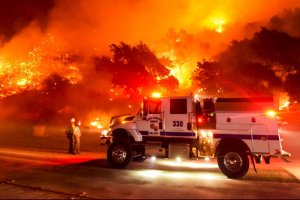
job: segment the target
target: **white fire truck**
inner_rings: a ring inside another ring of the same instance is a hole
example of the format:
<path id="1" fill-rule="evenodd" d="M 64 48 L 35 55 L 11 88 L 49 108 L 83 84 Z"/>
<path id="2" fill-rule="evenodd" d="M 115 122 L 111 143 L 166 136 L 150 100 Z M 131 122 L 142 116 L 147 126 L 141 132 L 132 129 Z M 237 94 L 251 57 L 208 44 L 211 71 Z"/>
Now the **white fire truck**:
<path id="1" fill-rule="evenodd" d="M 183 158 L 195 158 L 206 157 L 217 158 L 219 168 L 228 178 L 239 178 L 244 176 L 247 172 L 249 168 L 249 158 L 253 165 L 256 172 L 255 163 L 259 163 L 263 160 L 269 165 L 271 157 L 276 157 L 281 156 L 283 159 L 291 155 L 282 149 L 280 136 L 278 132 L 277 121 L 272 98 L 205 98 L 201 99 L 196 96 L 186 96 L 184 97 L 172 97 L 144 98 L 141 109 L 137 115 L 125 115 L 112 117 L 109 132 L 106 138 L 108 142 L 107 159 L 110 165 L 115 168 L 124 168 L 130 163 L 132 159 L 145 156 L 145 146 L 155 143 L 160 145 L 160 148 L 164 150 L 164 156 L 171 159 L 180 156 Z"/>

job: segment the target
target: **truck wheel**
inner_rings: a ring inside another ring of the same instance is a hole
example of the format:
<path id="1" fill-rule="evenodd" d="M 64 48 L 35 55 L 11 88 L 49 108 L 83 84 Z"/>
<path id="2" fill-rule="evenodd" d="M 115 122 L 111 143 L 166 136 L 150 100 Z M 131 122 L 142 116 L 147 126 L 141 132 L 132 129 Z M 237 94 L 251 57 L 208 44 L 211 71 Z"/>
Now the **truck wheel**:
<path id="1" fill-rule="evenodd" d="M 112 167 L 117 168 L 123 168 L 125 167 L 131 162 L 132 158 L 132 153 L 131 146 L 129 142 L 125 140 L 118 140 L 109 145 L 107 152 L 107 158 L 108 162 Z"/>
<path id="2" fill-rule="evenodd" d="M 249 160 L 247 155 L 244 151 L 236 149 L 226 149 L 228 150 L 224 150 L 218 158 L 218 163 L 219 167 L 223 173 L 224 174 L 229 178 L 231 178 L 235 179 L 243 177 L 247 172 L 249 168 Z"/>

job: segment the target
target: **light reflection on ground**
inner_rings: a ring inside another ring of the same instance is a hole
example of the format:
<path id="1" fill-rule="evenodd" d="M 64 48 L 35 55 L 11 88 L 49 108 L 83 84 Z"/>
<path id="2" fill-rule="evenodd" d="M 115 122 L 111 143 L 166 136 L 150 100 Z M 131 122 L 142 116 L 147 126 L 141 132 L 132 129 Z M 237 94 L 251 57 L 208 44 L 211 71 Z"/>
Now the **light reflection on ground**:
<path id="1" fill-rule="evenodd" d="M 155 170 L 141 170 L 137 171 L 134 171 L 133 173 L 134 175 L 143 177 L 151 179 L 163 178 L 167 178 L 176 180 L 181 179 L 190 179 L 209 180 L 224 179 L 225 177 L 220 174 L 218 174 L 210 172 L 175 172 L 171 171 Z"/>
<path id="2" fill-rule="evenodd" d="M 227 178 L 220 173 L 218 173 L 212 172 L 211 169 L 218 169 L 218 165 L 216 163 L 205 161 L 185 161 L 179 162 L 175 160 L 168 159 L 168 160 L 161 159 L 153 160 L 155 159 L 150 159 L 149 163 L 150 162 L 156 165 L 157 167 L 162 166 L 164 167 L 163 170 L 153 169 L 142 169 L 144 170 L 132 171 L 133 175 L 147 178 L 151 179 L 166 178 L 174 180 L 194 179 L 205 180 L 211 180 L 222 179 Z M 179 171 L 174 171 L 174 167 L 179 169 Z M 195 171 L 194 169 L 199 169 L 199 171 Z M 185 170 L 180 170 L 180 169 L 184 169 Z M 187 170 L 191 169 L 191 171 Z"/>
<path id="3" fill-rule="evenodd" d="M 180 162 L 165 160 L 161 160 L 163 161 L 156 161 L 157 164 L 165 166 L 176 167 L 183 167 L 197 169 L 217 169 L 219 165 L 212 163 L 195 162 L 187 162 L 189 161 Z"/>

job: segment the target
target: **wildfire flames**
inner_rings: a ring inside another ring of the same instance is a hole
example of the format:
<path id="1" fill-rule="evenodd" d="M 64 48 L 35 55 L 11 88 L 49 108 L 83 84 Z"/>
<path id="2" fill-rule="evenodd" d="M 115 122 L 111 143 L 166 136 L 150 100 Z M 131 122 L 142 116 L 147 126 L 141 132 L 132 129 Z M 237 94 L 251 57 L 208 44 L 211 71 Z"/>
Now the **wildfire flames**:
<path id="1" fill-rule="evenodd" d="M 195 62 L 194 64 L 190 62 L 182 60 L 181 62 L 177 57 L 175 52 L 173 48 L 171 51 L 161 53 L 161 56 L 169 58 L 172 62 L 168 65 L 166 65 L 166 68 L 171 71 L 170 72 L 169 76 L 173 76 L 178 80 L 180 89 L 186 89 L 191 87 L 192 83 L 191 79 L 192 73 L 195 68 Z M 158 77 L 156 78 L 161 79 L 163 79 L 164 78 Z M 178 41 L 180 39 L 177 39 L 177 43 Z"/>
<path id="2" fill-rule="evenodd" d="M 96 118 L 95 121 L 90 122 L 90 125 L 97 128 L 98 129 L 102 129 L 103 128 L 103 124 L 102 126 L 101 122 L 99 122 L 99 118 Z"/>
<path id="3" fill-rule="evenodd" d="M 242 2 L 206 1 L 191 0 L 187 2 L 182 0 L 176 1 L 171 0 L 137 1 L 124 0 L 110 1 L 83 0 L 73 1 L 57 1 L 55 5 L 49 9 L 49 13 L 43 23 L 39 23 L 39 19 L 34 19 L 26 27 L 19 30 L 8 39 L 0 39 L 0 99 L 28 90 L 41 89 L 43 81 L 53 73 L 59 74 L 73 84 L 78 84 L 84 79 L 84 75 L 93 67 L 91 61 L 94 56 L 109 55 L 109 44 L 124 42 L 130 44 L 136 44 L 140 41 L 145 42 L 156 55 L 158 59 L 166 59 L 170 61 L 162 64 L 169 71 L 169 75 L 152 74 L 158 82 L 174 76 L 178 81 L 180 87 L 168 92 L 185 95 L 200 88 L 192 83 L 192 75 L 197 66 L 197 61 L 213 58 L 217 53 L 224 49 L 232 40 L 247 37 L 251 33 L 258 30 L 262 23 L 284 9 L 300 6 L 300 2 L 292 1 L 276 1 L 271 8 L 268 2 L 257 0 L 252 2 L 250 8 Z M 111 77 L 103 74 L 100 79 L 106 82 L 105 86 L 90 84 L 99 90 L 104 91 L 105 101 L 112 102 L 119 98 L 131 98 L 130 94 L 124 94 L 124 88 L 116 86 L 111 83 Z M 245 34 L 246 27 L 250 23 L 259 24 Z M 104 125 L 96 119 L 90 125 L 100 128 Z M 131 103 L 124 105 L 129 111 L 133 110 L 134 105 Z M 140 87 L 136 93 L 142 96 L 144 91 Z M 268 6 L 268 12 L 264 9 Z"/>
<path id="4" fill-rule="evenodd" d="M 69 83 L 75 84 L 79 82 L 82 78 L 82 76 L 77 63 L 75 63 L 71 60 L 73 55 L 66 53 L 65 47 L 57 45 L 55 40 L 48 34 L 46 40 L 31 49 L 26 54 L 21 56 L 17 58 L 11 58 L 15 56 L 11 54 L 9 51 L 5 52 L 5 48 L 2 50 L 0 58 L 0 97 L 3 98 L 15 94 L 19 93 L 25 90 L 39 89 L 43 80 L 47 77 L 52 73 L 56 73 L 61 74 L 71 82 Z"/>

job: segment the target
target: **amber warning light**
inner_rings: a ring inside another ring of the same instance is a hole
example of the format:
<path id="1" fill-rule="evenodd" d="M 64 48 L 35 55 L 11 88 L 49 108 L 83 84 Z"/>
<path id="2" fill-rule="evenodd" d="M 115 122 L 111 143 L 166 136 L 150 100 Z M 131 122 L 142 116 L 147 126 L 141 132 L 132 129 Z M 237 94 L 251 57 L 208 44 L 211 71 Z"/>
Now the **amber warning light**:
<path id="1" fill-rule="evenodd" d="M 277 116 L 276 115 L 277 113 L 273 110 L 268 110 L 266 113 L 266 115 L 273 118 Z"/>
<path id="2" fill-rule="evenodd" d="M 157 92 L 153 92 L 151 96 L 152 97 L 157 98 L 161 97 L 161 93 Z"/>

